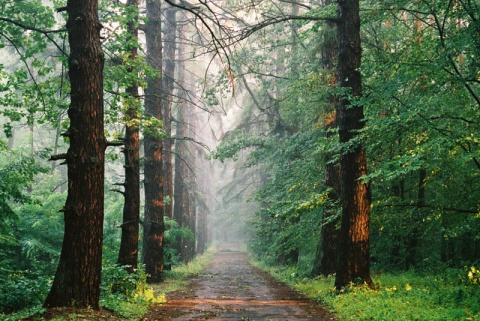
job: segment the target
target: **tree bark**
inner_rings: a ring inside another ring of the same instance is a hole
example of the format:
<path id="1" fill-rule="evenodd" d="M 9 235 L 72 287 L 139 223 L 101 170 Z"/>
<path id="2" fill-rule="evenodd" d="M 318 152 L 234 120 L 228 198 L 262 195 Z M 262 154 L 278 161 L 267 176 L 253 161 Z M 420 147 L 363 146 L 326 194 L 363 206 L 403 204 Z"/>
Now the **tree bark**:
<path id="1" fill-rule="evenodd" d="M 359 132 L 364 126 L 363 106 L 351 102 L 342 94 L 337 111 L 340 143 L 344 145 L 340 160 L 341 171 L 341 194 L 342 214 L 341 229 L 339 237 L 340 243 L 339 259 L 335 283 L 337 290 L 351 283 L 364 283 L 370 286 L 374 286 L 370 276 L 369 229 L 371 197 L 369 184 L 362 182 L 359 178 L 367 174 L 367 163 L 365 147 L 355 140 L 359 139 Z M 353 99 L 361 97 L 362 93 L 362 80 L 359 70 L 361 59 L 359 0 L 338 0 L 338 48 L 339 52 L 338 71 L 340 87 L 346 89 Z"/>
<path id="2" fill-rule="evenodd" d="M 337 213 L 336 208 L 325 207 L 323 212 L 320 238 L 315 257 L 312 272 L 312 276 L 322 275 L 327 276 L 336 272 L 338 256 L 338 232 L 337 225 L 339 218 L 332 219 Z M 338 55 L 338 44 L 336 36 L 333 36 L 336 25 L 332 22 L 325 22 L 325 27 L 323 30 L 323 41 L 324 45 L 321 51 L 322 55 L 322 64 L 325 71 L 330 73 L 330 86 L 335 87 L 337 83 L 337 73 L 334 68 Z M 325 155 L 324 176 L 324 181 L 326 186 L 331 189 L 329 197 L 333 202 L 338 200 L 340 193 L 340 184 L 339 179 L 340 171 L 339 164 L 332 164 L 330 159 L 332 155 Z M 336 134 L 333 134 L 331 130 L 337 128 L 337 116 L 335 111 L 338 100 L 333 94 L 330 100 L 333 111 L 332 113 L 326 113 L 325 136 L 330 139 L 338 139 Z M 326 1 L 325 6 L 330 4 L 334 1 Z"/>
<path id="3" fill-rule="evenodd" d="M 180 227 L 185 227 L 184 214 L 186 210 L 184 206 L 185 204 L 185 199 L 188 194 L 185 181 L 188 174 L 188 168 L 184 158 L 187 153 L 185 142 L 179 139 L 176 139 L 174 145 L 175 152 L 174 171 L 174 197 L 173 214 L 174 220 L 178 223 Z M 178 82 L 180 87 L 178 95 L 180 103 L 177 105 L 176 122 L 176 137 L 183 137 L 187 136 L 186 111 L 187 106 L 186 102 L 185 81 L 185 77 L 184 50 L 185 44 L 181 42 L 178 47 L 177 55 L 179 63 L 177 67 Z M 183 241 L 181 238 L 177 238 L 174 243 L 174 247 L 178 254 L 182 256 Z M 178 31 L 179 38 L 183 39 L 183 26 L 181 26 Z"/>
<path id="4" fill-rule="evenodd" d="M 135 82 L 125 90 L 129 96 L 127 99 L 128 108 L 125 114 L 125 119 L 126 125 L 123 151 L 125 160 L 125 166 L 124 201 L 122 231 L 121 241 L 118 260 L 118 264 L 122 266 L 128 266 L 128 271 L 132 272 L 137 268 L 138 262 L 139 226 L 140 200 L 140 181 L 139 158 L 139 89 Z M 134 65 L 138 54 L 138 14 L 132 21 L 128 23 L 128 30 L 133 44 L 130 50 L 130 61 L 132 65 L 129 69 L 129 73 L 135 73 L 135 69 Z M 128 0 L 126 5 L 138 11 L 138 0 Z"/>
<path id="5" fill-rule="evenodd" d="M 163 145 L 159 127 L 153 126 L 146 129 L 144 142 L 145 154 L 144 158 L 145 162 L 144 168 L 145 196 L 145 207 L 144 228 L 143 249 L 142 256 L 146 271 L 149 275 L 148 281 L 152 283 L 163 281 L 163 255 L 164 217 L 165 212 L 164 197 L 163 152 Z M 160 0 L 147 0 L 147 15 L 148 21 L 146 25 L 147 60 L 150 66 L 157 70 L 161 70 L 162 60 L 161 13 Z M 161 121 L 162 120 L 161 77 L 158 75 L 147 80 L 148 84 L 146 90 L 145 113 L 147 117 Z"/>
<path id="6" fill-rule="evenodd" d="M 71 99 L 68 115 L 70 119 L 70 126 L 67 133 L 70 140 L 70 145 L 65 158 L 68 168 L 68 194 L 64 210 L 65 229 L 63 245 L 59 263 L 51 289 L 44 304 L 45 307 L 56 307 L 99 308 L 99 303 L 102 257 L 102 247 L 104 208 L 104 155 L 106 144 L 104 133 L 103 108 L 103 73 L 104 57 L 101 49 L 100 36 L 101 26 L 98 19 L 98 0 L 68 0 L 67 5 L 68 18 L 67 25 L 70 48 L 69 63 L 69 76 L 71 84 Z"/>
<path id="7" fill-rule="evenodd" d="M 192 171 L 187 169 L 184 183 L 186 198 L 184 199 L 185 203 L 185 212 L 184 219 L 185 225 L 194 235 L 193 239 L 185 239 L 183 243 L 183 256 L 186 261 L 191 261 L 195 256 L 197 235 L 196 230 L 197 224 L 197 208 L 195 191 L 197 190 L 196 177 Z M 196 149 L 192 142 L 186 142 L 186 153 L 184 158 L 191 169 L 195 169 L 196 165 Z M 196 126 L 196 119 L 194 113 L 190 112 L 186 114 L 187 123 L 189 124 L 187 128 L 187 136 L 195 140 L 196 136 L 195 130 Z M 193 90 L 194 86 L 191 82 L 188 86 Z"/>
<path id="8" fill-rule="evenodd" d="M 163 114 L 164 130 L 167 137 L 163 140 L 164 160 L 165 186 L 165 195 L 170 198 L 170 202 L 165 204 L 165 213 L 168 217 L 173 218 L 173 206 L 171 201 L 173 200 L 173 182 L 172 159 L 172 141 L 171 137 L 172 107 L 174 85 L 175 65 L 176 35 L 176 30 L 177 26 L 176 21 L 176 15 L 177 9 L 173 7 L 169 7 L 166 11 L 166 14 L 164 30 L 164 53 L 163 57 L 164 65 L 164 71 L 162 75 L 163 85 L 162 84 Z"/>

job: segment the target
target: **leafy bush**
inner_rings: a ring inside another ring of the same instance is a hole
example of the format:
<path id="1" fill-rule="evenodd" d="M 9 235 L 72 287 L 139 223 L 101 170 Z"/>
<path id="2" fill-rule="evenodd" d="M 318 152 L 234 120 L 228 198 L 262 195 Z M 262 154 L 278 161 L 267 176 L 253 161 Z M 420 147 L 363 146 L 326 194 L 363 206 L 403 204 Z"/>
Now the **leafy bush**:
<path id="1" fill-rule="evenodd" d="M 194 236 L 193 232 L 189 229 L 181 226 L 176 221 L 165 216 L 164 219 L 165 224 L 164 245 L 164 258 L 165 260 L 164 265 L 167 266 L 177 265 L 180 261 L 180 255 L 173 246 L 179 239 L 185 239 L 194 240 Z"/>
<path id="2" fill-rule="evenodd" d="M 23 309 L 29 308 L 33 306 L 42 304 L 50 287 L 50 278 L 41 275 L 37 275 L 27 271 L 19 271 L 8 275 L 7 277 L 0 279 L 0 313 L 9 313 Z"/>
<path id="3" fill-rule="evenodd" d="M 104 307 L 112 310 L 124 317 L 131 317 L 143 315 L 147 310 L 150 303 L 162 303 L 166 301 L 165 295 L 156 296 L 152 287 L 146 283 L 147 275 L 142 267 L 136 270 L 135 273 L 128 273 L 125 267 L 114 265 L 103 267 L 102 273 L 101 296 L 100 304 Z"/>

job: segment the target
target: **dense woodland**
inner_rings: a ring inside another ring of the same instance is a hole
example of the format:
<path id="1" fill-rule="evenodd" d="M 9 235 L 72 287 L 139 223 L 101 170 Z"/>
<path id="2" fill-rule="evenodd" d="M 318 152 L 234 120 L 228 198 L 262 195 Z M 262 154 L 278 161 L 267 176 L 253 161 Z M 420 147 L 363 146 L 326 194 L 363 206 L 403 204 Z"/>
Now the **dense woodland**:
<path id="1" fill-rule="evenodd" d="M 0 313 L 7 313 L 35 306 L 91 308 L 108 307 L 107 293 L 111 293 L 115 277 L 140 279 L 152 284 L 165 280 L 165 271 L 204 252 L 210 243 L 241 241 L 246 243 L 251 254 L 269 265 L 291 266 L 304 278 L 334 275 L 337 291 L 355 283 L 375 288 L 375 273 L 412 271 L 434 274 L 451 268 L 471 273 L 467 278 L 478 288 L 480 273 L 474 267 L 480 263 L 480 26 L 480 2 L 476 0 L 370 0 L 252 1 L 70 0 L 66 1 L 8 0 L 0 3 L 0 117 L 3 128 L 0 145 Z"/>

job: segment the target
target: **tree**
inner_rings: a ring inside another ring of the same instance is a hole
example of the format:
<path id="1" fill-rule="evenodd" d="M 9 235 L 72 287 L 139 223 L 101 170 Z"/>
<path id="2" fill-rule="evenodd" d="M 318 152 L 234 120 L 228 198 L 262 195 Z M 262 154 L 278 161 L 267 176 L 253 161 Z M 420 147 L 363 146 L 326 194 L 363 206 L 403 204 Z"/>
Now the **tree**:
<path id="1" fill-rule="evenodd" d="M 322 223 L 320 238 L 313 263 L 312 276 L 334 274 L 337 268 L 338 252 L 338 232 L 337 224 L 339 221 L 337 207 L 326 206 L 323 211 L 321 223 Z M 337 39 L 335 35 L 336 24 L 327 20 L 324 27 L 321 35 L 323 45 L 321 49 L 321 54 L 322 64 L 325 71 L 330 74 L 328 81 L 330 81 L 330 85 L 334 88 L 337 82 L 337 74 L 335 71 L 335 63 L 338 57 L 338 48 Z M 333 152 L 325 154 L 324 177 L 325 185 L 330 189 L 329 193 L 329 197 L 333 202 L 337 202 L 340 194 L 339 178 L 340 170 L 338 163 L 333 162 L 334 154 Z M 325 134 L 327 139 L 338 139 L 337 131 L 337 116 L 335 111 L 338 100 L 333 94 L 329 99 L 332 106 L 332 112 L 326 113 L 325 126 Z M 330 4 L 334 1 L 326 1 L 325 6 Z"/>
<path id="2" fill-rule="evenodd" d="M 187 94 L 186 90 L 179 90 L 179 96 L 180 100 L 177 106 L 176 121 L 176 135 L 177 139 L 174 142 L 174 152 L 175 156 L 174 167 L 174 193 L 173 216 L 177 223 L 182 227 L 186 227 L 186 219 L 184 218 L 185 214 L 188 210 L 188 198 L 187 179 L 189 169 L 185 158 L 188 152 L 185 141 L 178 138 L 187 136 L 188 125 L 187 124 Z M 185 43 L 181 42 L 179 46 L 177 55 L 179 63 L 177 70 L 178 70 L 178 84 L 184 88 L 186 84 L 185 77 L 185 53 Z M 179 254 L 182 254 L 183 244 L 183 239 L 178 237 L 175 241 L 174 247 Z M 182 37 L 185 26 L 181 26 L 177 32 Z"/>
<path id="3" fill-rule="evenodd" d="M 164 201 L 164 189 L 165 179 L 163 173 L 163 145 L 160 127 L 162 119 L 162 96 L 162 81 L 160 76 L 157 74 L 150 77 L 147 81 L 145 108 L 145 114 L 151 123 L 146 129 L 144 143 L 145 154 L 144 161 L 145 193 L 145 205 L 143 251 L 142 256 L 146 271 L 149 275 L 149 282 L 159 282 L 163 280 L 163 247 L 165 206 Z M 147 7 L 146 40 L 147 46 L 147 62 L 154 70 L 161 70 L 162 62 L 161 12 L 160 1 L 156 0 L 147 0 Z"/>
<path id="4" fill-rule="evenodd" d="M 339 259 L 335 281 L 335 287 L 339 289 L 351 283 L 365 283 L 369 286 L 373 286 L 370 274 L 369 231 L 371 197 L 369 184 L 362 181 L 362 177 L 367 174 L 367 166 L 366 151 L 359 138 L 361 138 L 359 131 L 364 127 L 364 120 L 363 107 L 357 102 L 362 94 L 362 81 L 359 69 L 361 61 L 361 50 L 359 4 L 359 0 L 338 0 L 338 72 L 340 87 L 345 90 L 340 98 L 337 110 L 340 142 L 343 146 L 340 159 L 341 175 L 341 199 L 342 213 L 341 228 L 339 238 Z"/>
<path id="5" fill-rule="evenodd" d="M 177 25 L 176 20 L 177 8 L 173 7 L 165 9 L 164 40 L 164 53 L 163 57 L 164 63 L 164 71 L 162 75 L 162 116 L 165 133 L 167 137 L 163 140 L 164 159 L 165 187 L 165 194 L 169 199 L 165 206 L 165 213 L 169 218 L 173 218 L 173 206 L 172 202 L 173 198 L 172 142 L 172 129 L 171 131 L 172 123 L 172 108 L 174 84 L 175 68 L 176 33 Z"/>
<path id="6" fill-rule="evenodd" d="M 475 155 L 479 145 L 471 140 L 478 136 L 478 127 L 471 124 L 478 123 L 478 83 L 473 76 L 478 70 L 478 30 L 477 26 L 478 16 L 478 3 L 461 1 L 394 1 L 379 4 L 373 8 L 382 14 L 365 17 L 364 24 L 365 46 L 362 65 L 365 94 L 367 126 L 364 132 L 369 155 L 369 178 L 373 183 L 375 201 L 372 211 L 372 256 L 381 267 L 407 269 L 413 267 L 436 266 L 440 264 L 461 265 L 461 260 L 471 260 L 480 247 L 470 235 L 479 229 L 473 218 L 479 202 L 474 196 L 477 186 L 478 164 Z M 422 185 L 425 197 L 419 198 Z"/>
<path id="7" fill-rule="evenodd" d="M 98 19 L 98 0 L 68 0 L 66 9 L 68 14 L 67 28 L 70 48 L 69 61 L 69 76 L 71 84 L 71 100 L 68 114 L 71 122 L 68 130 L 64 135 L 70 139 L 70 146 L 66 154 L 52 156 L 52 160 L 64 159 L 68 167 L 68 196 L 64 207 L 65 233 L 60 259 L 52 286 L 44 305 L 48 307 L 60 307 L 99 308 L 100 282 L 101 276 L 104 205 L 104 154 L 106 146 L 103 122 L 103 70 L 104 60 L 101 48 L 100 37 L 101 26 Z"/>
<path id="8" fill-rule="evenodd" d="M 133 82 L 126 90 L 127 95 L 126 99 L 125 123 L 126 121 L 123 153 L 125 158 L 125 171 L 123 221 L 121 226 L 122 232 L 118 261 L 121 266 L 128 266 L 130 272 L 137 268 L 138 260 L 139 230 L 140 198 L 140 177 L 139 154 L 139 125 L 140 120 L 139 113 L 139 90 L 136 78 L 138 77 L 135 64 L 138 54 L 138 0 L 127 0 L 127 8 L 133 16 L 132 20 L 128 22 L 127 31 L 131 37 L 127 43 L 130 43 L 129 61 L 131 65 L 128 70 L 132 75 Z"/>

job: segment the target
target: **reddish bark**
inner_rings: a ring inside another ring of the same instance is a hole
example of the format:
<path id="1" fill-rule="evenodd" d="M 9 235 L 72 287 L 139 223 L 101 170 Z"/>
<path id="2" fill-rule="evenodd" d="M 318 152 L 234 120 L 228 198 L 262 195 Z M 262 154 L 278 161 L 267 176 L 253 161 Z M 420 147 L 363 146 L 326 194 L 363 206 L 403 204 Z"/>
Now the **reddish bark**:
<path id="1" fill-rule="evenodd" d="M 369 228 L 371 197 L 369 185 L 361 181 L 359 178 L 367 174 L 367 162 L 365 148 L 357 141 L 354 146 L 344 147 L 341 157 L 341 189 L 342 219 L 341 226 L 339 260 L 335 282 L 335 287 L 338 289 L 351 283 L 365 283 L 369 286 L 373 286 L 370 274 L 369 241 Z M 359 0 L 338 0 L 338 25 L 339 57 L 338 72 L 340 86 L 349 90 L 349 94 L 355 97 L 362 97 L 362 81 L 359 69 L 361 61 L 361 51 L 359 5 Z M 352 103 L 345 97 L 341 97 L 337 111 L 340 142 L 345 146 L 358 138 L 359 132 L 364 126 L 363 106 Z"/>
<path id="2" fill-rule="evenodd" d="M 142 256 L 146 271 L 149 275 L 148 282 L 159 282 L 163 280 L 163 255 L 164 217 L 165 212 L 164 197 L 163 152 L 163 143 L 159 128 L 154 127 L 146 128 L 144 141 L 145 155 L 144 159 L 145 206 L 143 249 Z M 160 70 L 162 58 L 161 17 L 160 0 L 147 0 L 147 16 L 148 20 L 146 26 L 147 61 L 151 67 Z M 161 110 L 162 102 L 160 93 L 162 92 L 161 79 L 160 75 L 148 79 L 148 84 L 146 90 L 145 112 L 146 116 L 162 121 L 162 114 Z"/>
<path id="3" fill-rule="evenodd" d="M 70 46 L 69 67 L 69 77 L 71 84 L 71 101 L 68 113 L 70 120 L 70 127 L 65 135 L 69 137 L 70 146 L 65 157 L 68 168 L 68 195 L 64 209 L 65 231 L 63 245 L 59 263 L 51 289 L 44 304 L 45 307 L 58 307 L 99 308 L 100 283 L 101 277 L 103 226 L 104 210 L 104 154 L 106 146 L 103 118 L 103 70 L 104 60 L 100 40 L 100 32 L 101 26 L 98 19 L 98 0 L 68 0 L 67 5 L 68 19 L 67 26 Z"/>

